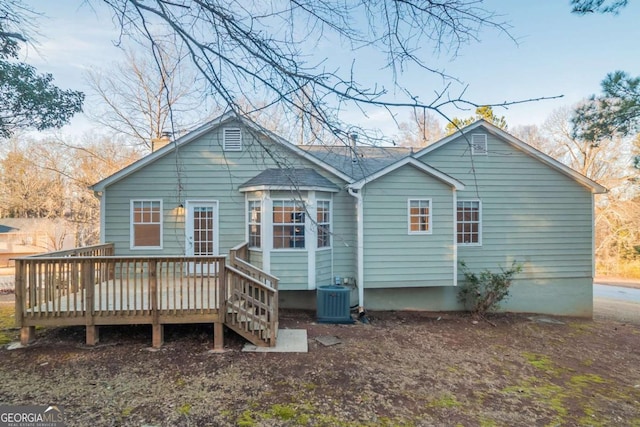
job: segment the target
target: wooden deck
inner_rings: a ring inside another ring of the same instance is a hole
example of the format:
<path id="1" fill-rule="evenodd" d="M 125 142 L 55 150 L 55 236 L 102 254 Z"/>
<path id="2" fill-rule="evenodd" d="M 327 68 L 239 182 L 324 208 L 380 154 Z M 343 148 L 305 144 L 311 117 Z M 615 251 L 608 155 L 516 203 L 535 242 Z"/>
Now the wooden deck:
<path id="1" fill-rule="evenodd" d="M 233 251 L 234 266 L 226 265 L 226 257 L 122 257 L 113 255 L 113 245 L 101 245 L 93 247 L 16 259 L 16 321 L 21 330 L 21 341 L 25 344 L 33 339 L 34 326 L 85 325 L 87 332 L 87 343 L 91 345 L 98 341 L 98 326 L 122 324 L 151 324 L 153 333 L 153 347 L 161 346 L 163 339 L 163 325 L 173 323 L 214 323 L 214 349 L 221 350 L 223 346 L 222 334 L 224 324 L 257 345 L 275 345 L 277 326 L 277 279 L 237 258 L 237 252 Z"/>

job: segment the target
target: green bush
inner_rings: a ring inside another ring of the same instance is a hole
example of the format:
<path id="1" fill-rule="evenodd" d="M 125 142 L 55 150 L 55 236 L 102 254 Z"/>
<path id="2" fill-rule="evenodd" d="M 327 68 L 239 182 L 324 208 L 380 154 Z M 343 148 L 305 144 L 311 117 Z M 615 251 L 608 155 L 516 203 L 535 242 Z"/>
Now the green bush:
<path id="1" fill-rule="evenodd" d="M 460 288 L 458 292 L 458 299 L 465 307 L 469 311 L 474 315 L 479 316 L 483 316 L 487 313 L 497 310 L 501 302 L 507 299 L 509 295 L 509 288 L 515 276 L 522 271 L 522 265 L 518 263 L 514 260 L 510 268 L 506 270 L 501 267 L 501 272 L 497 273 L 492 272 L 486 269 L 477 274 L 470 271 L 464 261 L 459 262 L 465 278 L 465 282 Z"/>

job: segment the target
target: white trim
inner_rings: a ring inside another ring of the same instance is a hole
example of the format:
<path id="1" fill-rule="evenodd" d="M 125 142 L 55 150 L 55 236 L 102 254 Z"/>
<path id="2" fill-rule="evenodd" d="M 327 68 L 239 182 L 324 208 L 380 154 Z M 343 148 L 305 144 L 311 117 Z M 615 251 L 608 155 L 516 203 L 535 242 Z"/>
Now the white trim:
<path id="1" fill-rule="evenodd" d="M 332 199 L 316 199 L 316 214 L 315 218 L 316 226 L 316 248 L 318 251 L 322 250 L 333 249 L 333 204 Z M 318 202 L 329 202 L 329 223 L 328 221 L 329 228 L 328 232 L 329 242 L 328 246 L 319 247 L 317 244 L 318 240 L 318 235 L 319 224 L 317 220 L 317 206 Z"/>
<path id="2" fill-rule="evenodd" d="M 243 138 L 242 131 L 240 127 L 222 127 L 222 147 L 223 151 L 230 152 L 241 152 L 243 149 Z M 233 136 L 233 138 L 228 138 L 227 136 L 228 132 L 230 134 L 238 134 Z"/>
<path id="3" fill-rule="evenodd" d="M 245 240 L 248 244 L 248 250 L 261 250 L 264 244 L 263 239 L 263 223 L 264 219 L 263 204 L 262 199 L 254 196 L 252 197 L 246 195 L 245 200 Z M 258 202 L 260 205 L 260 222 L 255 224 L 257 224 L 260 226 L 260 246 L 256 246 L 254 247 L 250 246 L 249 220 L 249 216 L 250 212 L 249 207 L 250 202 Z"/>
<path id="4" fill-rule="evenodd" d="M 355 190 L 360 190 L 364 185 L 377 179 L 408 164 L 429 175 L 459 190 L 463 190 L 465 187 L 463 183 L 452 177 L 416 159 L 412 157 L 404 157 L 379 171 L 360 180 L 348 186 Z"/>
<path id="5" fill-rule="evenodd" d="M 309 191 L 307 194 L 307 203 L 305 206 L 308 217 L 305 221 L 305 249 L 307 249 L 308 259 L 308 289 L 312 290 L 316 289 L 316 257 L 317 235 L 312 230 L 315 219 L 317 219 L 316 195 L 314 191 Z M 315 236 L 314 242 L 309 242 L 309 236 Z"/>
<path id="6" fill-rule="evenodd" d="M 475 198 L 464 198 L 456 200 L 455 213 L 456 214 L 455 221 L 455 231 L 456 243 L 458 246 L 471 247 L 483 247 L 483 232 L 482 234 L 483 226 L 483 213 L 482 200 Z M 479 217 L 478 218 L 478 242 L 466 243 L 457 243 L 457 227 L 458 223 L 457 216 L 457 202 L 477 202 L 478 204 Z"/>
<path id="7" fill-rule="evenodd" d="M 101 192 L 94 192 L 94 196 L 98 197 L 100 204 L 100 214 L 99 227 L 100 225 L 99 240 L 100 244 L 105 244 L 106 236 L 105 237 L 106 227 L 106 190 Z"/>
<path id="8" fill-rule="evenodd" d="M 459 138 L 460 136 L 482 127 L 491 134 L 505 141 L 520 150 L 567 176 L 573 179 L 582 185 L 590 189 L 592 193 L 599 194 L 608 192 L 606 188 L 549 156 L 543 153 L 492 124 L 484 120 L 479 120 L 446 137 L 435 143 L 430 145 L 412 155 L 415 158 L 419 158 Z"/>
<path id="9" fill-rule="evenodd" d="M 453 188 L 453 286 L 458 286 L 458 255 L 457 232 L 457 191 Z"/>
<path id="10" fill-rule="evenodd" d="M 129 223 L 130 229 L 130 250 L 134 251 L 141 250 L 163 250 L 163 230 L 164 220 L 163 199 L 130 199 L 130 219 Z M 135 246 L 134 243 L 135 239 L 134 226 L 134 204 L 137 202 L 159 202 L 160 206 L 160 223 L 159 221 L 160 229 L 159 233 L 160 235 L 160 246 Z"/>
<path id="11" fill-rule="evenodd" d="M 357 221 L 357 275 L 358 301 L 360 310 L 364 310 L 364 285 L 365 287 L 364 278 L 364 219 L 362 190 L 355 190 L 349 187 L 347 192 L 356 199 Z"/>
<path id="12" fill-rule="evenodd" d="M 407 223 L 408 235 L 428 235 L 432 234 L 433 226 L 432 218 L 433 218 L 432 212 L 433 208 L 432 198 L 408 198 L 407 201 Z M 424 202 L 428 202 L 427 230 L 428 231 L 411 231 L 411 202 Z"/>
<path id="13" fill-rule="evenodd" d="M 237 190 L 240 192 L 272 191 L 291 191 L 293 187 L 297 191 L 311 191 L 328 192 L 332 192 L 336 193 L 340 191 L 340 189 L 336 187 L 331 188 L 318 186 L 297 186 L 293 184 L 289 186 L 262 185 L 246 187 L 241 187 Z"/>
<path id="14" fill-rule="evenodd" d="M 193 244 L 190 250 L 189 238 L 193 233 L 193 221 L 190 221 L 192 213 L 190 208 L 198 206 L 207 206 L 212 205 L 214 208 L 214 235 L 213 248 L 214 256 L 219 256 L 219 242 L 220 238 L 219 231 L 219 204 L 218 200 L 200 199 L 195 200 L 185 200 L 185 255 L 189 256 L 193 256 Z"/>
<path id="15" fill-rule="evenodd" d="M 481 155 L 488 156 L 488 139 L 487 135 L 483 133 L 482 134 L 476 133 L 471 135 L 471 140 L 470 144 L 471 148 L 471 154 L 475 156 Z M 483 137 L 483 141 L 475 141 L 476 137 Z M 481 144 L 484 147 L 477 147 Z"/>
<path id="16" fill-rule="evenodd" d="M 272 200 L 268 191 L 262 194 L 262 204 L 264 211 L 262 217 L 263 230 L 262 233 L 263 240 L 262 245 L 263 252 L 262 265 L 262 270 L 270 274 L 271 272 L 271 253 L 273 250 L 273 234 L 272 211 Z"/>

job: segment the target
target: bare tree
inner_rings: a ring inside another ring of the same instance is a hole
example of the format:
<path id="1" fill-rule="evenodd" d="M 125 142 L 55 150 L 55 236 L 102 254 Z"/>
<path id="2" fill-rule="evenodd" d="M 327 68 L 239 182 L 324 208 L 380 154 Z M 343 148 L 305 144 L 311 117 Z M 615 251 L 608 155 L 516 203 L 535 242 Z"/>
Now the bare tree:
<path id="1" fill-rule="evenodd" d="M 42 156 L 47 148 L 40 145 L 37 141 L 29 140 L 16 141 L 18 140 L 10 140 L 0 161 L 0 178 L 3 184 L 0 188 L 0 206 L 2 206 L 2 215 L 8 217 L 33 218 L 50 218 L 63 216 L 64 211 L 65 189 L 64 181 L 60 175 L 40 166 L 42 161 L 47 161 L 46 157 L 54 158 L 56 156 Z"/>
<path id="2" fill-rule="evenodd" d="M 197 75 L 184 66 L 185 56 L 179 45 L 163 40 L 155 45 L 156 57 L 147 51 L 125 51 L 125 61 L 114 65 L 111 70 L 92 70 L 87 73 L 87 80 L 94 93 L 101 100 L 100 107 L 88 112 L 92 119 L 118 133 L 135 139 L 143 146 L 151 149 L 151 141 L 162 136 L 164 132 L 169 132 L 173 135 L 183 133 L 201 122 L 212 113 L 207 110 L 204 93 L 200 86 Z"/>
<path id="3" fill-rule="evenodd" d="M 308 123 L 312 121 L 347 142 L 349 128 L 339 119 L 340 112 L 347 107 L 358 107 L 366 114 L 366 107 L 386 108 L 391 113 L 396 108 L 426 109 L 444 117 L 443 107 L 447 105 L 474 107 L 492 104 L 475 102 L 464 99 L 462 94 L 450 94 L 448 83 L 429 100 L 422 101 L 402 84 L 401 74 L 410 67 L 417 67 L 426 73 L 433 73 L 450 82 L 452 77 L 430 62 L 439 54 L 455 57 L 460 47 L 477 39 L 480 30 L 489 29 L 508 34 L 508 26 L 494 13 L 483 8 L 478 0 L 420 1 L 313 0 L 250 2 L 238 0 L 152 0 L 103 0 L 112 10 L 122 29 L 122 34 L 149 41 L 157 52 L 157 38 L 151 29 L 162 23 L 170 34 L 183 42 L 192 63 L 206 81 L 217 102 L 242 115 L 250 114 L 238 99 L 260 99 L 266 101 L 266 108 L 278 104 L 292 117 L 304 116 Z M 335 41 L 342 57 L 352 59 L 350 67 L 346 70 L 330 64 L 330 58 L 318 58 L 312 54 L 324 39 Z M 367 82 L 368 70 L 374 67 L 387 69 L 392 80 L 394 97 L 389 89 Z M 358 62 L 354 53 L 368 50 L 385 56 L 382 65 Z"/>
<path id="4" fill-rule="evenodd" d="M 399 124 L 400 133 L 396 139 L 396 143 L 401 146 L 416 147 L 423 147 L 440 139 L 445 136 L 442 125 L 434 114 L 423 109 L 422 112 L 412 111 L 411 116 L 411 121 L 407 122 L 403 122 Z"/>

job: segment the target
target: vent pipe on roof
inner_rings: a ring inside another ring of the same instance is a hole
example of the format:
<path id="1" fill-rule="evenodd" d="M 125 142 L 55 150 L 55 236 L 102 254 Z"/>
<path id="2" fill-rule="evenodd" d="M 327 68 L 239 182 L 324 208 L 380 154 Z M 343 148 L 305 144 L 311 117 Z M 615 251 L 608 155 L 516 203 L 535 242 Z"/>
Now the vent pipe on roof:
<path id="1" fill-rule="evenodd" d="M 357 155 L 357 151 L 356 146 L 358 137 L 357 133 L 354 132 L 349 135 L 350 136 L 351 146 L 351 155 L 352 163 L 355 163 L 354 164 L 358 162 Z"/>

